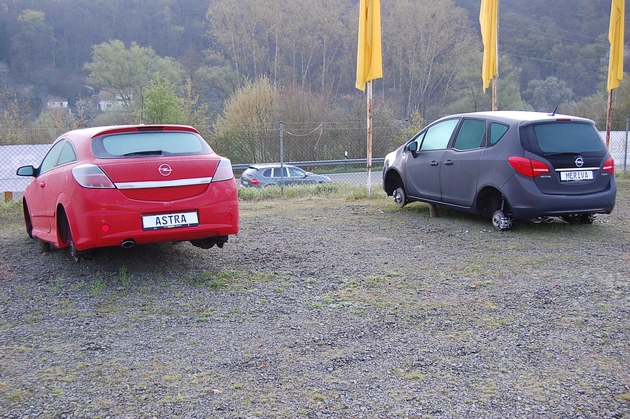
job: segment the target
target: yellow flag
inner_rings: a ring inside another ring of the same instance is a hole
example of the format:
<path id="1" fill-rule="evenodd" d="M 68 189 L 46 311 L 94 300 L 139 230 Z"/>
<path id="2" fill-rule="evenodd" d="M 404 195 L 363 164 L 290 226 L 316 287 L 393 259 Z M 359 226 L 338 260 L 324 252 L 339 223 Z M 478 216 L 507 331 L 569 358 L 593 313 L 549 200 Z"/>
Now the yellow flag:
<path id="1" fill-rule="evenodd" d="M 365 85 L 368 81 L 382 77 L 382 64 L 381 31 L 380 0 L 360 0 L 359 28 L 358 35 L 357 66 L 355 87 L 361 91 L 365 91 Z"/>
<path id="2" fill-rule="evenodd" d="M 618 86 L 623 77 L 624 43 L 624 27 L 625 5 L 625 0 L 612 0 L 609 31 L 610 53 L 608 75 L 607 90 L 610 91 Z"/>
<path id="3" fill-rule="evenodd" d="M 481 30 L 482 40 L 484 48 L 482 70 L 482 74 L 483 88 L 484 92 L 488 87 L 492 79 L 498 74 L 497 51 L 498 6 L 498 0 L 481 0 L 480 14 L 479 18 Z"/>

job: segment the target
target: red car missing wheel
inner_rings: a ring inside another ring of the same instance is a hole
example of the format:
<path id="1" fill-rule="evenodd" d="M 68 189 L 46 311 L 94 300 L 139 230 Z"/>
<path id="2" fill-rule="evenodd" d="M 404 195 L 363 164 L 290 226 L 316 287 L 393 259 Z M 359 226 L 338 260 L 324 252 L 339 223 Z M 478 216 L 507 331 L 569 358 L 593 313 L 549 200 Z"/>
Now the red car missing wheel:
<path id="1" fill-rule="evenodd" d="M 39 167 L 25 166 L 18 168 L 17 175 L 34 177 L 26 188 L 23 197 L 24 216 L 27 234 L 42 241 L 43 247 L 70 248 L 71 255 L 77 260 L 94 248 L 115 246 L 132 247 L 137 244 L 178 241 L 189 241 L 194 245 L 206 249 L 216 245 L 221 248 L 230 235 L 238 234 L 239 221 L 237 186 L 230 161 L 216 154 L 194 127 L 174 125 L 132 125 L 79 129 L 63 134 L 52 145 Z"/>

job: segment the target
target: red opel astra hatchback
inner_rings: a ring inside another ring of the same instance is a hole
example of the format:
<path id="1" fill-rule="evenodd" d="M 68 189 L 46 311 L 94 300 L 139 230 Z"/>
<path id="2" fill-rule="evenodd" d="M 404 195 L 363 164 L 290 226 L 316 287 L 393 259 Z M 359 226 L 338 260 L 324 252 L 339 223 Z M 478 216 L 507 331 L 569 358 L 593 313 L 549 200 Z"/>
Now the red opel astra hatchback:
<path id="1" fill-rule="evenodd" d="M 18 168 L 17 175 L 34 177 L 26 188 L 23 197 L 23 205 L 26 230 L 30 237 L 39 239 L 42 249 L 69 247 L 72 257 L 77 261 L 95 248 L 118 246 L 129 248 L 135 245 L 159 242 L 190 241 L 193 245 L 206 249 L 216 245 L 221 248 L 230 236 L 238 233 L 239 221 L 237 186 L 230 161 L 216 154 L 195 128 L 178 125 L 130 125 L 79 129 L 63 134 L 53 143 L 39 167 L 25 166 Z"/>

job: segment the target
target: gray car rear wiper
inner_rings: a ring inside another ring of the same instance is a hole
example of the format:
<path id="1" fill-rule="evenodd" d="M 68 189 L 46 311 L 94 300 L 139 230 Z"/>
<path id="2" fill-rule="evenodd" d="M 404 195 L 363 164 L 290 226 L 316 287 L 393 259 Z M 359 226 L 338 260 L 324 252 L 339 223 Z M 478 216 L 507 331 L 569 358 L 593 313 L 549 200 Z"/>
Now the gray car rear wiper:
<path id="1" fill-rule="evenodd" d="M 568 151 L 564 152 L 548 152 L 544 153 L 545 156 L 549 156 L 568 155 L 577 155 L 581 154 L 581 152 L 575 151 Z"/>

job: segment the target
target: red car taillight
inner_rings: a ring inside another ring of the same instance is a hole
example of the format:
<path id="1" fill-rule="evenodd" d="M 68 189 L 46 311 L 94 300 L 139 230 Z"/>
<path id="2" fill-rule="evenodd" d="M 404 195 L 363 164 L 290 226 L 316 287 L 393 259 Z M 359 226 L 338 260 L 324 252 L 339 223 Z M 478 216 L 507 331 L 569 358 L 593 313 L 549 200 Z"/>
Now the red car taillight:
<path id="1" fill-rule="evenodd" d="M 602 169 L 602 171 L 607 172 L 614 175 L 615 170 L 615 166 L 614 161 L 612 157 L 611 157 L 603 164 Z"/>
<path id="2" fill-rule="evenodd" d="M 535 177 L 539 175 L 551 173 L 549 167 L 543 162 L 536 160 L 522 157 L 512 156 L 508 158 L 508 161 L 513 168 L 519 173 L 526 176 L 531 177 Z"/>
<path id="3" fill-rule="evenodd" d="M 254 178 L 253 177 L 250 181 L 251 184 L 257 186 L 261 183 L 260 182 L 258 179 Z"/>
<path id="4" fill-rule="evenodd" d="M 76 166 L 71 170 L 74 178 L 82 187 L 89 188 L 115 188 L 114 184 L 98 166 L 91 164 L 84 164 Z"/>
<path id="5" fill-rule="evenodd" d="M 234 177 L 230 160 L 226 158 L 221 158 L 218 166 L 212 179 L 212 182 L 216 182 L 229 180 Z"/>

